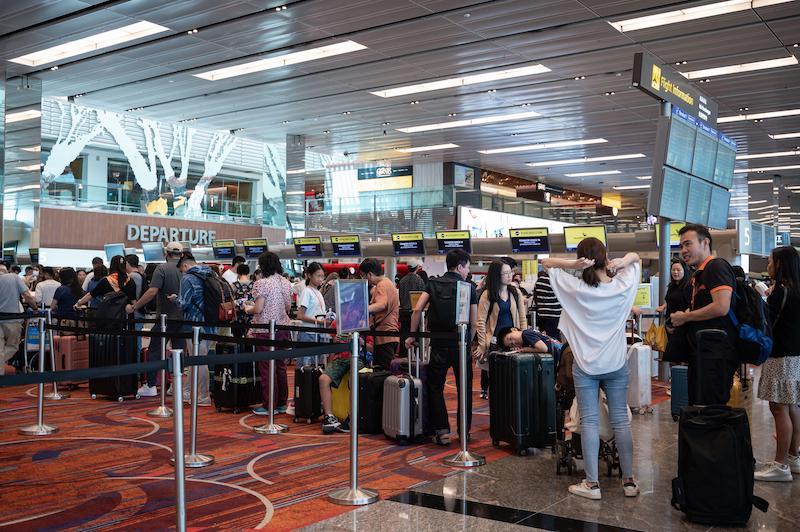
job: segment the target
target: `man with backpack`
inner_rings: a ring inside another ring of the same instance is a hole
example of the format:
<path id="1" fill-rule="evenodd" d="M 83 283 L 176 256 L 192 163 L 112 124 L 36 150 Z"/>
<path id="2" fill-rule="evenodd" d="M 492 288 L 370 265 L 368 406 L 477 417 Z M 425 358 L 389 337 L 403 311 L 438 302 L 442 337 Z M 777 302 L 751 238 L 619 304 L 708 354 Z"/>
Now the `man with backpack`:
<path id="1" fill-rule="evenodd" d="M 729 399 L 734 373 L 740 362 L 736 354 L 736 339 L 739 333 L 728 315 L 734 301 L 736 286 L 734 271 L 727 261 L 712 255 L 712 238 L 707 227 L 697 224 L 687 224 L 679 231 L 681 256 L 685 263 L 696 270 L 691 280 L 692 294 L 690 309 L 673 313 L 670 317 L 672 324 L 677 328 L 682 328 L 687 341 L 689 369 L 688 378 L 689 404 L 726 404 Z M 711 343 L 703 346 L 699 353 L 695 344 L 697 330 L 718 329 L 725 331 L 728 336 L 724 339 L 718 337 Z M 696 397 L 697 379 L 701 379 L 702 398 Z M 700 375 L 696 356 L 703 356 L 702 371 Z M 715 363 L 710 359 L 721 359 L 721 363 Z"/>
<path id="2" fill-rule="evenodd" d="M 456 317 L 456 298 L 458 282 L 466 280 L 470 270 L 470 255 L 462 250 L 451 250 L 446 257 L 446 264 L 448 271 L 440 277 L 430 279 L 413 312 L 410 327 L 410 332 L 416 332 L 419 328 L 422 312 L 427 306 L 428 328 L 429 332 L 457 332 Z M 460 394 L 460 364 L 459 345 L 457 340 L 432 338 L 430 343 L 431 349 L 430 361 L 427 367 L 427 378 L 423 395 L 428 403 L 430 424 L 435 443 L 442 445 L 449 445 L 450 441 L 449 435 L 450 431 L 449 419 L 444 397 L 444 387 L 448 370 L 452 367 L 456 377 L 455 381 Z M 470 320 L 466 341 L 469 346 L 476 325 L 478 300 L 474 284 L 470 292 Z M 472 410 L 472 375 L 470 357 L 467 370 L 467 435 L 471 424 Z M 414 338 L 408 338 L 405 343 L 408 349 L 414 345 Z M 463 435 L 458 412 L 459 432 Z"/>

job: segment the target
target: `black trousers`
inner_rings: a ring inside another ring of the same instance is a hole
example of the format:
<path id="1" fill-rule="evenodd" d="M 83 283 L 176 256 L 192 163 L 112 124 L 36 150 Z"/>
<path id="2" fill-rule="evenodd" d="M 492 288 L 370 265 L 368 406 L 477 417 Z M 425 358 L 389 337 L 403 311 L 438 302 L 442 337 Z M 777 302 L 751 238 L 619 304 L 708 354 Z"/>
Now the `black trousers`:
<path id="1" fill-rule="evenodd" d="M 558 330 L 559 318 L 541 317 L 537 317 L 537 325 L 540 331 L 549 336 L 556 339 L 560 339 L 560 334 Z"/>
<path id="2" fill-rule="evenodd" d="M 450 431 L 449 417 L 444 397 L 444 389 L 448 371 L 452 366 L 455 376 L 455 380 L 458 391 L 460 395 L 460 377 L 459 348 L 440 348 L 432 347 L 430 360 L 427 369 L 427 379 L 424 385 L 425 389 L 424 395 L 427 399 L 431 429 L 435 431 L 444 430 Z M 470 361 L 468 358 L 467 377 L 467 433 L 471 427 L 472 409 L 472 374 Z M 457 426 L 460 434 L 460 405 L 460 401 L 457 417 Z"/>
<path id="3" fill-rule="evenodd" d="M 688 367 L 688 388 L 690 405 L 725 405 L 730 399 L 730 391 L 733 384 L 734 375 L 740 364 L 735 352 L 735 344 L 727 338 L 720 335 L 704 335 L 698 346 L 695 338 L 690 337 L 689 342 L 692 347 Z"/>
<path id="4" fill-rule="evenodd" d="M 381 368 L 388 371 L 390 368 L 391 361 L 395 358 L 399 343 L 397 342 L 384 343 L 386 344 L 375 345 L 373 357 L 373 366 Z"/>

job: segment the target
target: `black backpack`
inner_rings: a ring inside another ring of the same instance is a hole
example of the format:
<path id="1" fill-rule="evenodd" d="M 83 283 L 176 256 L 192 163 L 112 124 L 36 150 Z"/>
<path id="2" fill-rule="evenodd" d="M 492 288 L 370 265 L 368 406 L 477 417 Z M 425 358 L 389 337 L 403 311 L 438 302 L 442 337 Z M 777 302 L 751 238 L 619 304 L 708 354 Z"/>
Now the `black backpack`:
<path id="1" fill-rule="evenodd" d="M 456 314 L 457 284 L 455 280 L 445 277 L 440 277 L 430 280 L 428 284 L 428 291 L 430 295 L 427 316 L 429 330 L 437 332 L 453 332 L 457 330 L 457 326 L 455 322 Z"/>
<path id="2" fill-rule="evenodd" d="M 765 302 L 755 289 L 743 279 L 737 279 L 729 313 L 729 315 L 739 334 L 736 343 L 737 354 L 742 362 L 759 365 L 766 361 L 771 351 L 772 344 L 771 340 L 772 334 L 770 321 L 768 317 L 768 310 Z"/>
<path id="3" fill-rule="evenodd" d="M 123 320 L 127 319 L 126 306 L 129 303 L 128 296 L 121 290 L 106 293 L 101 299 L 94 314 L 96 318 L 103 320 Z"/>
<path id="4" fill-rule="evenodd" d="M 204 276 L 194 272 L 188 272 L 203 281 L 203 309 L 204 322 L 208 324 L 214 324 L 222 322 L 228 322 L 232 320 L 234 315 L 234 310 L 231 298 L 225 295 L 230 292 L 221 283 L 228 283 L 221 279 L 214 274 Z"/>

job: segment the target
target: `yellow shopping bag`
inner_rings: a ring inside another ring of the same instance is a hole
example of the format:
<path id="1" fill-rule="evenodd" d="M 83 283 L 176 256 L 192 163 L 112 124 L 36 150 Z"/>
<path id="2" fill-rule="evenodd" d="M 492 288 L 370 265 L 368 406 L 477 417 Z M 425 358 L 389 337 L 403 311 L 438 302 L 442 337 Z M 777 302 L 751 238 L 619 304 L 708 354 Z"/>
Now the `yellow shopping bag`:
<path id="1" fill-rule="evenodd" d="M 666 350 L 667 342 L 668 338 L 667 337 L 666 329 L 664 325 L 659 325 L 654 322 L 650 326 L 645 334 L 644 341 L 645 344 L 650 346 L 654 351 L 663 352 Z"/>

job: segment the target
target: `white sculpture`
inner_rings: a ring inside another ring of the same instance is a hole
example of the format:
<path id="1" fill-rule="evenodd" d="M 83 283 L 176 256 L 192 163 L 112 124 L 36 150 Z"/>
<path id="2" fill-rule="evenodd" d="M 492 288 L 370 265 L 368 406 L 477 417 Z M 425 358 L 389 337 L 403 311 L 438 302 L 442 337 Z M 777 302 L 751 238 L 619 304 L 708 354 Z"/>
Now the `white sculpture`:
<path id="1" fill-rule="evenodd" d="M 155 162 L 155 154 L 149 145 L 148 152 L 150 162 L 150 166 L 140 153 L 134 141 L 128 136 L 123 127 L 121 117 L 119 114 L 109 111 L 97 110 L 98 118 L 100 122 L 112 136 L 126 157 L 131 167 L 137 182 L 143 190 L 150 191 L 155 189 L 158 183 L 157 172 L 157 168 Z M 147 134 L 145 138 L 150 138 Z"/>
<path id="2" fill-rule="evenodd" d="M 205 196 L 206 190 L 221 169 L 224 162 L 235 146 L 236 142 L 236 137 L 227 132 L 217 131 L 214 135 L 210 143 L 208 151 L 205 158 L 205 163 L 203 176 L 199 181 L 192 193 L 187 203 L 187 207 L 185 215 L 187 218 L 198 217 L 202 214 L 202 201 Z"/>
<path id="3" fill-rule="evenodd" d="M 79 134 L 80 130 L 89 122 L 95 110 L 72 105 L 69 106 L 70 118 L 70 127 L 65 137 L 62 133 L 66 115 L 66 110 L 63 102 L 58 101 L 61 117 L 58 137 L 50 152 L 41 175 L 41 185 L 43 190 L 58 177 L 70 163 L 76 159 L 90 141 L 102 133 L 104 128 L 100 122 L 96 122 L 86 133 Z"/>

